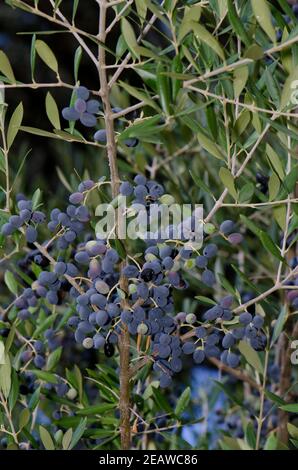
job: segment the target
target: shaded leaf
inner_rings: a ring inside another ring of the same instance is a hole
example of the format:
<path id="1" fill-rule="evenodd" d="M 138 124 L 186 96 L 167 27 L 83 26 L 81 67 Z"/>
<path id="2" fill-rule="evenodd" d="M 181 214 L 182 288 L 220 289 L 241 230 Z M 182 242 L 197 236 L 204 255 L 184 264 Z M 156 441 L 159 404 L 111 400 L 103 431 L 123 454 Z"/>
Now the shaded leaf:
<path id="1" fill-rule="evenodd" d="M 16 82 L 12 68 L 9 60 L 5 53 L 1 50 L 0 51 L 0 70 L 4 75 L 6 77 L 13 83 L 15 83 Z"/>
<path id="2" fill-rule="evenodd" d="M 48 430 L 42 426 L 39 426 L 39 431 L 41 440 L 46 450 L 55 450 L 55 446 L 51 436 Z"/>
<path id="3" fill-rule="evenodd" d="M 54 54 L 48 45 L 43 41 L 38 39 L 35 44 L 36 51 L 39 56 L 48 67 L 58 74 L 58 65 L 57 60 Z"/>
<path id="4" fill-rule="evenodd" d="M 21 124 L 23 117 L 23 105 L 21 101 L 13 113 L 10 120 L 7 133 L 7 145 L 9 149 L 13 143 L 16 136 L 21 125 Z"/>
<path id="5" fill-rule="evenodd" d="M 263 367 L 262 363 L 258 354 L 250 345 L 247 341 L 241 340 L 239 343 L 239 350 L 249 364 L 261 374 L 263 374 Z"/>
<path id="6" fill-rule="evenodd" d="M 47 115 L 51 123 L 55 129 L 61 129 L 59 111 L 56 103 L 53 97 L 49 91 L 46 96 L 46 103 L 45 101 Z"/>

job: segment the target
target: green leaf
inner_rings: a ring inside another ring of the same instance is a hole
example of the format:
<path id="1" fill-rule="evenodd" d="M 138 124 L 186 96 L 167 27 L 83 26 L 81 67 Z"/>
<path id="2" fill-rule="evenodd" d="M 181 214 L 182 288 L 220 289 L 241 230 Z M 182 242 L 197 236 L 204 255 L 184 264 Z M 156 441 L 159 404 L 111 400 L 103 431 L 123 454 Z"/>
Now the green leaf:
<path id="1" fill-rule="evenodd" d="M 93 405 L 92 406 L 86 407 L 83 409 L 77 411 L 78 416 L 79 415 L 86 416 L 90 415 L 94 416 L 98 414 L 99 415 L 103 415 L 104 413 L 113 409 L 117 406 L 116 405 L 115 403 L 111 404 Z"/>
<path id="2" fill-rule="evenodd" d="M 16 82 L 12 68 L 9 60 L 5 53 L 1 50 L 0 51 L 0 72 L 2 72 L 6 78 L 7 77 L 10 81 L 10 82 L 14 83 Z"/>
<path id="3" fill-rule="evenodd" d="M 279 405 L 284 405 L 286 402 L 280 397 L 272 392 L 265 390 L 265 394 L 267 398 L 271 400 L 273 402 Z"/>
<path id="4" fill-rule="evenodd" d="M 180 396 L 177 402 L 175 409 L 175 415 L 178 417 L 180 417 L 183 412 L 187 407 L 189 403 L 191 395 L 191 392 L 190 387 L 187 387 Z"/>
<path id="5" fill-rule="evenodd" d="M 63 450 L 68 450 L 72 439 L 73 433 L 72 428 L 69 428 L 65 433 L 62 440 L 62 446 Z"/>
<path id="6" fill-rule="evenodd" d="M 75 82 L 79 81 L 78 80 L 78 76 L 79 68 L 81 62 L 82 56 L 82 50 L 81 46 L 78 46 L 78 47 L 76 50 L 74 58 L 74 74 Z"/>
<path id="7" fill-rule="evenodd" d="M 135 49 L 139 46 L 138 45 L 134 31 L 131 25 L 125 17 L 121 17 L 121 31 L 127 45 L 131 52 L 138 57 L 139 57 L 139 52 Z"/>
<path id="8" fill-rule="evenodd" d="M 298 77 L 298 66 L 296 66 L 290 74 L 286 80 L 282 88 L 281 100 L 280 105 L 281 110 L 288 106 L 286 105 L 292 104 L 293 106 L 297 106 L 297 99 Z"/>
<path id="9" fill-rule="evenodd" d="M 212 195 L 212 191 L 211 190 L 200 177 L 196 175 L 191 171 L 190 172 L 191 177 L 197 186 L 207 193 L 211 195 Z"/>
<path id="10" fill-rule="evenodd" d="M 201 146 L 217 159 L 224 160 L 224 156 L 221 151 L 221 149 L 210 139 L 205 134 L 201 132 L 197 132 L 198 139 Z"/>
<path id="11" fill-rule="evenodd" d="M 143 23 L 146 18 L 147 9 L 147 5 L 145 4 L 144 0 L 135 0 L 136 7 L 138 15 L 140 21 L 142 25 Z"/>
<path id="12" fill-rule="evenodd" d="M 38 188 L 37 188 L 34 193 L 32 197 L 32 209 L 35 210 L 38 208 L 41 198 L 42 194 L 41 190 Z"/>
<path id="13" fill-rule="evenodd" d="M 240 189 L 239 196 L 239 202 L 242 203 L 248 203 L 251 199 L 254 193 L 255 187 L 255 186 L 252 182 L 248 182 Z"/>
<path id="14" fill-rule="evenodd" d="M 271 341 L 271 343 L 270 347 L 272 347 L 279 336 L 283 329 L 283 327 L 288 317 L 288 310 L 286 306 L 283 306 L 281 309 L 280 313 L 275 323 Z"/>
<path id="15" fill-rule="evenodd" d="M 273 201 L 276 197 L 279 192 L 280 186 L 280 182 L 279 178 L 276 173 L 274 173 L 270 176 L 268 184 L 269 192 L 269 201 Z"/>
<path id="16" fill-rule="evenodd" d="M 141 101 L 144 101 L 145 104 L 153 108 L 158 112 L 160 112 L 160 109 L 153 99 L 151 99 L 145 92 L 138 90 L 134 87 L 124 82 L 120 81 L 119 85 L 126 90 L 129 94 L 138 99 Z"/>
<path id="17" fill-rule="evenodd" d="M 281 406 L 279 407 L 283 410 L 291 413 L 298 413 L 298 405 L 297 403 L 295 404 L 289 404 Z"/>
<path id="18" fill-rule="evenodd" d="M 15 275 L 11 272 L 10 271 L 6 271 L 4 276 L 4 280 L 6 285 L 11 292 L 16 295 L 17 295 L 18 290 L 18 286 L 17 284 Z"/>
<path id="19" fill-rule="evenodd" d="M 5 353 L 4 358 L 4 363 L 0 365 L 0 389 L 2 392 L 5 398 L 7 399 L 9 395 L 11 387 L 11 365 L 10 358 L 8 353 Z"/>
<path id="20" fill-rule="evenodd" d="M 229 20 L 229 21 L 232 27 L 235 32 L 244 43 L 248 47 L 251 41 L 242 23 L 240 18 L 238 16 L 233 0 L 228 0 L 227 6 L 228 5 L 227 11 Z"/>
<path id="21" fill-rule="evenodd" d="M 240 352 L 251 366 L 261 374 L 263 374 L 263 367 L 262 363 L 258 354 L 250 345 L 247 341 L 241 340 L 238 347 Z"/>
<path id="22" fill-rule="evenodd" d="M 55 450 L 55 446 L 52 438 L 48 430 L 42 426 L 39 426 L 39 432 L 42 443 L 46 450 Z"/>
<path id="23" fill-rule="evenodd" d="M 28 408 L 24 408 L 21 412 L 19 416 L 19 430 L 23 429 L 29 422 L 31 413 L 30 414 L 30 410 Z"/>
<path id="24" fill-rule="evenodd" d="M 265 0 L 251 0 L 251 1 L 253 12 L 258 22 L 262 28 L 269 37 L 274 44 L 276 41 L 276 35 L 275 30 L 272 24 L 271 17 L 271 12 L 267 1 Z"/>
<path id="25" fill-rule="evenodd" d="M 271 164 L 273 168 L 281 180 L 283 180 L 284 176 L 284 171 L 282 163 L 279 157 L 273 148 L 268 144 L 266 144 L 266 153 Z"/>
<path id="26" fill-rule="evenodd" d="M 35 370 L 31 370 L 37 377 L 39 379 L 43 381 L 52 383 L 53 384 L 57 384 L 58 382 L 58 381 L 57 377 L 53 374 L 52 373 L 40 370 L 34 369 Z"/>
<path id="27" fill-rule="evenodd" d="M 185 36 L 193 29 L 192 26 L 192 22 L 195 21 L 199 21 L 201 14 L 201 9 L 200 5 L 193 5 L 189 7 L 185 5 L 184 16 L 180 26 L 178 30 L 178 35 L 177 39 L 179 43 L 180 43 Z"/>
<path id="28" fill-rule="evenodd" d="M 48 45 L 43 41 L 38 39 L 35 44 L 36 51 L 37 53 L 44 63 L 58 75 L 58 65 L 57 60 L 54 54 Z"/>
<path id="29" fill-rule="evenodd" d="M 282 257 L 279 249 L 275 243 L 274 243 L 269 234 L 261 230 L 259 230 L 258 235 L 265 249 L 278 259 L 283 262 L 285 261 L 283 257 Z"/>
<path id="30" fill-rule="evenodd" d="M 9 352 L 13 342 L 15 335 L 16 331 L 16 327 L 15 323 L 11 326 L 10 331 L 5 343 L 5 349 L 7 353 Z"/>
<path id="31" fill-rule="evenodd" d="M 237 404 L 237 405 L 241 407 L 243 406 L 243 402 L 242 401 L 237 395 L 237 393 L 234 393 L 235 391 L 231 392 L 230 388 L 221 382 L 214 380 L 215 385 L 221 389 L 229 398 L 232 402 Z"/>
<path id="32" fill-rule="evenodd" d="M 255 449 L 256 443 L 256 436 L 254 428 L 252 423 L 250 422 L 248 422 L 246 427 L 245 434 L 245 439 L 251 449 Z"/>
<path id="33" fill-rule="evenodd" d="M 219 172 L 219 176 L 222 182 L 234 199 L 237 200 L 238 196 L 237 191 L 235 187 L 234 178 L 231 173 L 227 168 L 223 167 L 221 167 Z"/>
<path id="34" fill-rule="evenodd" d="M 264 448 L 264 450 L 276 450 L 278 443 L 277 439 L 274 433 L 270 433 L 268 437 L 267 438 Z"/>
<path id="35" fill-rule="evenodd" d="M 10 120 L 7 133 L 7 144 L 8 148 L 10 148 L 20 128 L 23 117 L 23 105 L 21 101 L 13 113 Z"/>
<path id="36" fill-rule="evenodd" d="M 53 97 L 50 92 L 47 92 L 45 104 L 46 108 L 46 112 L 49 119 L 51 123 L 54 127 L 56 129 L 61 129 L 60 119 L 59 112 L 57 105 Z"/>
<path id="37" fill-rule="evenodd" d="M 290 423 L 287 424 L 288 431 L 291 437 L 295 438 L 294 439 L 298 440 L 298 427 L 297 427 Z"/>
<path id="38" fill-rule="evenodd" d="M 73 449 L 78 442 L 82 436 L 86 428 L 87 422 L 87 418 L 83 418 L 78 426 L 74 432 L 72 437 L 71 442 L 69 446 L 69 450 Z"/>
<path id="39" fill-rule="evenodd" d="M 245 58 L 251 59 L 255 61 L 262 59 L 264 55 L 264 53 L 262 49 L 259 45 L 255 44 L 250 45 L 248 48 L 245 52 L 244 57 Z"/>
<path id="40" fill-rule="evenodd" d="M 225 57 L 224 52 L 221 46 L 215 37 L 203 26 L 192 21 L 191 23 L 194 34 L 196 35 L 199 40 L 203 42 L 208 46 L 223 60 L 225 60 Z"/>
<path id="41" fill-rule="evenodd" d="M 62 347 L 60 347 L 55 350 L 51 352 L 49 356 L 48 355 L 47 363 L 46 367 L 47 371 L 51 371 L 58 363 L 60 359 L 62 352 Z"/>
<path id="42" fill-rule="evenodd" d="M 196 299 L 200 302 L 206 305 L 217 305 L 215 301 L 204 296 L 195 296 L 195 300 Z"/>
<path id="43" fill-rule="evenodd" d="M 35 46 L 36 40 L 36 34 L 33 34 L 32 37 L 30 52 L 30 57 L 31 75 L 32 80 L 34 83 L 34 78 L 36 59 L 36 44 Z"/>
<path id="44" fill-rule="evenodd" d="M 0 365 L 6 364 L 5 363 L 5 347 L 4 343 L 0 340 Z"/>
<path id="45" fill-rule="evenodd" d="M 237 99 L 240 95 L 246 84 L 248 78 L 249 72 L 248 67 L 246 66 L 243 66 L 236 68 L 233 73 L 234 78 L 233 82 L 234 92 L 234 98 Z"/>
<path id="46" fill-rule="evenodd" d="M 20 129 L 21 130 L 28 133 L 32 134 L 49 138 L 57 138 L 55 134 L 49 132 L 41 129 L 25 126 L 21 126 Z"/>

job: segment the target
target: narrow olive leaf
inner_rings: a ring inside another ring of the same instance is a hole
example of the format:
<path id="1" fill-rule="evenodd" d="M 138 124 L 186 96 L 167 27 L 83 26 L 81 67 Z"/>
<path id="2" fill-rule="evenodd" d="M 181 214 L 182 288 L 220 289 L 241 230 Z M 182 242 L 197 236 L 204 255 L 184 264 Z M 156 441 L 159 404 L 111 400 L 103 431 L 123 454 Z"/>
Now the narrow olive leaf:
<path id="1" fill-rule="evenodd" d="M 271 341 L 271 343 L 270 347 L 272 347 L 279 336 L 283 329 L 283 327 L 288 317 L 288 311 L 286 306 L 283 306 L 277 319 L 275 323 Z"/>
<path id="2" fill-rule="evenodd" d="M 23 105 L 21 101 L 13 113 L 10 120 L 7 133 L 7 145 L 9 149 L 12 145 L 21 125 L 23 117 Z"/>
<path id="3" fill-rule="evenodd" d="M 9 334 L 6 340 L 5 345 L 5 350 L 7 353 L 9 352 L 14 340 L 16 331 L 16 327 L 15 322 L 11 327 L 9 333 Z"/>
<path id="4" fill-rule="evenodd" d="M 39 426 L 39 432 L 42 443 L 46 450 L 55 450 L 55 446 L 52 438 L 48 430 L 42 426 Z"/>
<path id="5" fill-rule="evenodd" d="M 262 28 L 269 37 L 274 44 L 276 40 L 276 35 L 275 30 L 272 24 L 271 17 L 271 12 L 267 1 L 265 0 L 251 0 L 251 1 L 253 12 L 258 22 Z"/>
<path id="6" fill-rule="evenodd" d="M 25 126 L 21 126 L 20 129 L 21 130 L 28 133 L 32 134 L 49 138 L 58 138 L 55 134 L 41 129 Z"/>
<path id="7" fill-rule="evenodd" d="M 298 439 L 298 427 L 292 424 L 293 423 L 288 423 L 287 425 L 288 431 L 291 436 L 292 437 L 296 439 L 297 441 Z"/>
<path id="8" fill-rule="evenodd" d="M 37 209 L 39 205 L 41 199 L 42 193 L 40 189 L 38 188 L 37 188 L 34 193 L 32 197 L 32 209 L 33 211 Z"/>
<path id="9" fill-rule="evenodd" d="M 262 363 L 258 354 L 250 345 L 247 341 L 241 340 L 239 343 L 239 350 L 249 364 L 261 374 L 263 374 L 263 367 Z"/>
<path id="10" fill-rule="evenodd" d="M 33 34 L 32 36 L 30 52 L 30 57 L 31 75 L 32 81 L 34 81 L 34 77 L 36 60 L 36 34 Z"/>
<path id="11" fill-rule="evenodd" d="M 79 3 L 79 0 L 74 0 L 73 2 L 72 17 L 72 23 L 74 23 L 78 7 Z"/>
<path id="12" fill-rule="evenodd" d="M 190 170 L 190 174 L 193 180 L 198 187 L 204 190 L 204 191 L 212 196 L 212 192 L 210 188 L 208 186 L 200 177 L 196 175 L 191 171 Z"/>
<path id="13" fill-rule="evenodd" d="M 54 127 L 56 129 L 61 129 L 60 119 L 59 112 L 57 105 L 53 97 L 50 92 L 47 92 L 45 104 L 46 108 L 46 112 L 49 119 L 51 123 Z"/>
<path id="14" fill-rule="evenodd" d="M 239 202 L 242 203 L 248 203 L 251 199 L 253 195 L 255 190 L 255 185 L 251 182 L 249 182 L 245 184 L 244 185 L 240 190 L 239 193 Z"/>
<path id="15" fill-rule="evenodd" d="M 76 50 L 74 58 L 74 74 L 75 82 L 79 81 L 78 80 L 78 76 L 79 68 L 81 62 L 82 56 L 82 50 L 81 46 L 78 46 L 78 47 Z"/>
<path id="16" fill-rule="evenodd" d="M 184 37 L 192 30 L 192 26 L 191 22 L 194 21 L 199 21 L 201 14 L 201 7 L 198 5 L 193 5 L 189 7 L 185 5 L 184 16 L 178 31 L 178 35 L 177 39 L 180 43 Z"/>
<path id="17" fill-rule="evenodd" d="M 286 227 L 286 214 L 287 212 L 286 205 L 277 205 L 279 206 L 274 206 L 273 211 L 274 218 L 282 230 L 285 231 Z"/>
<path id="18" fill-rule="evenodd" d="M 0 365 L 6 364 L 5 363 L 5 347 L 4 343 L 0 340 Z"/>
<path id="19" fill-rule="evenodd" d="M 134 87 L 124 82 L 120 81 L 119 85 L 125 90 L 132 96 L 142 101 L 147 105 L 153 108 L 160 113 L 160 109 L 156 102 L 153 100 L 143 91 L 138 90 Z"/>
<path id="20" fill-rule="evenodd" d="M 281 406 L 280 407 L 282 410 L 293 413 L 298 413 L 298 403 L 294 404 L 289 404 Z"/>
<path id="21" fill-rule="evenodd" d="M 0 365 L 0 389 L 2 392 L 5 398 L 8 398 L 10 392 L 11 386 L 11 365 L 10 358 L 8 353 L 5 353 L 4 358 L 4 363 Z"/>
<path id="22" fill-rule="evenodd" d="M 275 403 L 279 405 L 283 405 L 286 404 L 285 400 L 284 400 L 280 397 L 272 392 L 271 392 L 268 390 L 266 390 L 265 393 L 266 397 L 268 398 Z"/>
<path id="23" fill-rule="evenodd" d="M 48 67 L 58 74 L 58 63 L 56 58 L 54 54 L 48 45 L 43 41 L 38 39 L 35 44 L 36 51 L 39 56 Z"/>
<path id="24" fill-rule="evenodd" d="M 240 18 L 238 16 L 233 0 L 228 0 L 228 15 L 229 21 L 233 29 L 237 35 L 244 43 L 247 47 L 250 45 L 250 39 L 242 23 Z"/>
<path id="25" fill-rule="evenodd" d="M 0 72 L 2 72 L 4 76 L 8 78 L 10 81 L 10 82 L 14 83 L 16 82 L 14 74 L 9 60 L 5 53 L 1 50 L 0 51 Z"/>
<path id="26" fill-rule="evenodd" d="M 214 36 L 203 26 L 192 21 L 191 23 L 194 34 L 196 35 L 199 40 L 203 42 L 208 46 L 223 60 L 225 60 L 225 57 L 224 52 L 220 44 Z"/>
<path id="27" fill-rule="evenodd" d="M 51 371 L 58 363 L 60 359 L 62 351 L 62 347 L 60 347 L 52 351 L 48 357 L 46 367 L 47 371 Z"/>
<path id="28" fill-rule="evenodd" d="M 287 106 L 291 104 L 293 105 L 291 106 L 297 106 L 297 99 L 298 77 L 298 66 L 296 66 L 287 78 L 282 89 L 282 91 L 280 105 L 281 110 L 282 110 Z"/>
<path id="29" fill-rule="evenodd" d="M 190 387 L 187 387 L 183 392 L 179 398 L 176 405 L 175 410 L 175 415 L 178 417 L 180 417 L 183 412 L 187 407 L 189 403 L 191 395 L 191 392 Z"/>
<path id="30" fill-rule="evenodd" d="M 19 430 L 22 430 L 29 422 L 30 418 L 30 414 L 31 414 L 29 409 L 28 408 L 24 408 L 19 415 Z"/>
<path id="31" fill-rule="evenodd" d="M 11 272 L 7 270 L 5 273 L 4 278 L 5 283 L 8 288 L 13 294 L 17 295 L 18 291 L 18 286 L 17 284 L 15 275 Z"/>
<path id="32" fill-rule="evenodd" d="M 121 22 L 121 31 L 127 45 L 131 52 L 138 57 L 139 57 L 139 52 L 135 49 L 139 46 L 138 45 L 136 38 L 135 33 L 131 25 L 125 17 L 122 17 Z"/>
<path id="33" fill-rule="evenodd" d="M 240 67 L 235 69 L 233 74 L 234 78 L 233 82 L 234 92 L 234 98 L 236 99 L 239 97 L 245 86 L 248 78 L 249 73 L 248 68 L 247 66 L 242 66 Z"/>
<path id="34" fill-rule="evenodd" d="M 68 450 L 72 439 L 73 433 L 73 432 L 72 428 L 69 428 L 65 433 L 62 439 L 62 446 L 63 450 Z"/>
<path id="35" fill-rule="evenodd" d="M 147 6 L 144 0 L 135 0 L 136 7 L 138 15 L 138 17 L 140 20 L 140 21 L 142 25 L 146 17 L 147 11 Z"/>
<path id="36" fill-rule="evenodd" d="M 227 189 L 231 196 L 237 201 L 238 195 L 237 191 L 235 187 L 234 178 L 231 173 L 227 168 L 223 167 L 221 167 L 219 172 L 219 176 L 222 182 Z"/>
<path id="37" fill-rule="evenodd" d="M 278 259 L 283 262 L 285 261 L 283 257 L 282 257 L 279 249 L 275 243 L 274 243 L 269 234 L 261 230 L 259 230 L 258 235 L 265 249 Z"/>
<path id="38" fill-rule="evenodd" d="M 283 166 L 281 161 L 279 157 L 273 148 L 268 144 L 266 144 L 266 153 L 269 161 L 274 170 L 277 174 L 280 179 L 283 180 L 284 176 L 285 175 Z"/>
<path id="39" fill-rule="evenodd" d="M 276 197 L 279 191 L 280 187 L 280 182 L 279 178 L 276 173 L 272 173 L 272 174 L 269 179 L 268 185 L 269 191 L 269 201 L 273 201 Z"/>
<path id="40" fill-rule="evenodd" d="M 246 51 L 245 50 L 244 58 L 251 59 L 255 61 L 262 59 L 264 55 L 264 53 L 262 49 L 259 45 L 255 44 L 250 45 Z"/>
<path id="41" fill-rule="evenodd" d="M 271 432 L 266 440 L 264 447 L 264 450 L 276 450 L 278 443 L 278 441 L 276 435 L 272 432 Z"/>
<path id="42" fill-rule="evenodd" d="M 242 134 L 246 129 L 250 122 L 251 118 L 251 114 L 249 110 L 248 109 L 244 109 L 240 114 L 238 118 L 235 123 L 232 133 L 232 137 L 233 141 L 236 141 Z"/>
<path id="43" fill-rule="evenodd" d="M 201 146 L 217 159 L 224 160 L 224 156 L 221 151 L 221 150 L 218 145 L 211 140 L 211 139 L 201 132 L 197 132 L 198 139 Z"/>
<path id="44" fill-rule="evenodd" d="M 35 374 L 37 378 L 43 381 L 48 382 L 55 384 L 59 383 L 58 382 L 58 380 L 56 376 L 52 373 L 40 370 L 35 369 L 31 371 Z"/>
<path id="45" fill-rule="evenodd" d="M 86 428 L 87 423 L 87 419 L 85 416 L 80 422 L 80 423 L 74 432 L 72 437 L 71 442 L 69 446 L 69 450 L 73 449 L 82 436 Z"/>
<path id="46" fill-rule="evenodd" d="M 170 82 L 169 77 L 164 74 L 164 69 L 162 64 L 160 63 L 157 68 L 157 89 L 161 106 L 165 114 L 168 116 L 170 115 Z"/>

